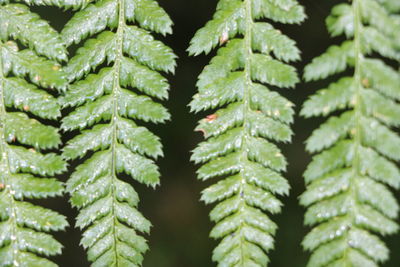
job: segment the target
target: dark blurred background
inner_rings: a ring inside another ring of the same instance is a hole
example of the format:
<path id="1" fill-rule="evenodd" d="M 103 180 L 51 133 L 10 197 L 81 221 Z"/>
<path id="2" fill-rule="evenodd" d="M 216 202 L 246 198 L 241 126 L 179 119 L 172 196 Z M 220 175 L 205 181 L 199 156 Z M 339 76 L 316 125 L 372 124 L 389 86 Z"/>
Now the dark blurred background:
<path id="1" fill-rule="evenodd" d="M 173 48 L 178 57 L 176 73 L 168 76 L 171 84 L 170 100 L 165 103 L 172 115 L 172 120 L 165 125 L 154 126 L 150 128 L 163 139 L 165 157 L 158 160 L 162 175 L 161 186 L 154 190 L 145 187 L 131 180 L 141 199 L 139 210 L 153 223 L 151 235 L 147 236 L 151 250 L 145 255 L 144 267 L 201 267 L 216 266 L 211 260 L 212 249 L 218 244 L 208 237 L 212 225 L 207 217 L 212 207 L 199 201 L 201 191 L 206 187 L 207 183 L 197 181 L 195 173 L 197 168 L 189 160 L 190 152 L 202 139 L 201 134 L 193 131 L 198 120 L 202 118 L 202 114 L 198 115 L 190 114 L 187 105 L 196 91 L 195 85 L 197 77 L 215 52 L 207 56 L 189 57 L 185 51 L 195 31 L 201 27 L 212 17 L 217 1 L 190 0 L 159 0 L 160 5 L 165 8 L 175 23 L 173 35 L 167 37 L 157 36 Z M 304 150 L 304 141 L 322 120 L 317 119 L 305 120 L 297 116 L 293 126 L 295 134 L 292 144 L 280 146 L 288 159 L 289 165 L 286 175 L 292 187 L 290 197 L 283 198 L 284 206 L 282 213 L 272 217 L 279 227 L 276 237 L 276 249 L 270 253 L 271 267 L 305 267 L 309 255 L 301 249 L 301 242 L 308 229 L 303 226 L 304 209 L 298 205 L 298 196 L 305 190 L 302 175 L 311 157 Z M 308 18 L 302 25 L 276 25 L 284 33 L 296 40 L 302 53 L 302 61 L 295 64 L 301 74 L 305 64 L 321 53 L 333 42 L 340 42 L 340 39 L 332 39 L 328 36 L 324 22 L 330 11 L 331 7 L 340 1 L 329 1 L 309 0 L 300 2 L 306 7 Z M 85 252 L 79 245 L 81 232 L 73 227 L 77 211 L 70 208 L 66 197 L 52 200 L 49 206 L 68 216 L 71 226 L 66 232 L 56 234 L 57 238 L 65 247 L 62 255 L 53 259 L 62 267 L 81 267 L 89 266 Z M 329 81 L 307 83 L 301 82 L 296 89 L 283 89 L 279 92 L 295 103 L 297 114 L 305 99 L 316 90 L 327 85 Z M 64 12 L 56 8 L 46 7 L 32 8 L 44 18 L 48 20 L 59 31 L 72 15 L 70 11 Z M 391 259 L 382 266 L 388 267 L 400 267 L 400 235 L 385 238 L 391 251 Z M 66 180 L 69 175 L 63 175 L 61 179 Z M 72 136 L 66 136 L 66 141 Z"/>

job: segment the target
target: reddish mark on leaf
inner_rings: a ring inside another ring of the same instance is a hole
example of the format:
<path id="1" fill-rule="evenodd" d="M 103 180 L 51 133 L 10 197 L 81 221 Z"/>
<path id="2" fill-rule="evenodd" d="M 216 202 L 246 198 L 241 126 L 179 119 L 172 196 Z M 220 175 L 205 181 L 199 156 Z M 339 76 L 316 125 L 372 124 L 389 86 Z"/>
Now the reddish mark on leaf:
<path id="1" fill-rule="evenodd" d="M 228 41 L 229 39 L 229 37 L 227 32 L 223 32 L 219 40 L 220 45 L 222 45 Z"/>
<path id="2" fill-rule="evenodd" d="M 36 150 L 32 148 L 27 149 L 32 152 L 36 152 Z"/>
<path id="3" fill-rule="evenodd" d="M 0 189 L 4 189 L 5 187 L 5 185 L 1 183 L 0 184 Z"/>
<path id="4" fill-rule="evenodd" d="M 211 122 L 218 118 L 218 115 L 216 114 L 210 114 L 212 115 L 208 115 L 205 120 L 208 122 Z"/>
<path id="5" fill-rule="evenodd" d="M 24 111 L 29 111 L 29 109 L 30 109 L 28 105 L 26 105 L 23 107 Z"/>

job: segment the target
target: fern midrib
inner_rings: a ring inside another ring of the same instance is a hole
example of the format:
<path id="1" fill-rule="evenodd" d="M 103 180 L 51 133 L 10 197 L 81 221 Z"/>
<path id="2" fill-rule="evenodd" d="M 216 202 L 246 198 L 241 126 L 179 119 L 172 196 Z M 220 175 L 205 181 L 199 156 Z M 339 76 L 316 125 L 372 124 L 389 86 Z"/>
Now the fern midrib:
<path id="1" fill-rule="evenodd" d="M 10 240 L 11 238 L 12 253 L 13 257 L 12 262 L 15 266 L 19 266 L 18 252 L 19 250 L 17 230 L 15 201 L 14 196 L 15 192 L 12 188 L 9 182 L 7 177 L 12 173 L 11 170 L 8 157 L 8 144 L 6 140 L 5 131 L 5 123 L 6 109 L 4 99 L 4 79 L 2 55 L 0 54 L 0 132 L 1 130 L 0 139 L 0 143 L 1 159 L 0 163 L 2 167 L 2 172 L 1 177 L 3 177 L 1 182 L 7 195 L 10 200 L 10 206 L 9 204 L 10 212 L 10 216 L 8 220 L 11 221 L 12 226 Z M 0 52 L 4 44 L 0 40 Z"/>
<path id="2" fill-rule="evenodd" d="M 245 85 L 243 97 L 243 126 L 244 134 L 242 138 L 242 156 L 240 160 L 242 167 L 248 160 L 248 156 L 247 141 L 251 136 L 249 131 L 248 120 L 248 113 L 250 109 L 249 101 L 251 97 L 250 94 L 250 89 L 252 85 L 251 74 L 251 69 L 252 43 L 252 28 L 253 24 L 252 13 L 252 0 L 245 0 L 244 4 L 245 6 L 245 19 L 246 27 L 244 35 L 245 67 L 244 66 L 245 78 Z M 241 234 L 240 239 L 240 248 L 241 254 L 240 265 L 245 267 L 244 258 L 245 260 L 244 250 L 243 246 L 245 242 L 245 238 L 241 231 L 244 226 L 246 224 L 242 221 L 238 231 Z M 241 186 L 240 190 L 239 195 L 241 201 L 239 211 L 243 211 L 243 208 L 247 205 L 244 199 L 244 185 L 247 183 L 243 175 L 241 175 Z M 243 166 L 241 171 L 243 174 Z"/>
<path id="3" fill-rule="evenodd" d="M 115 191 L 115 183 L 117 179 L 116 164 L 116 146 L 118 145 L 117 132 L 117 121 L 119 118 L 119 107 L 118 103 L 120 90 L 120 81 L 121 61 L 123 57 L 123 41 L 125 22 L 125 4 L 124 0 L 118 0 L 119 14 L 118 26 L 116 36 L 117 40 L 116 55 L 116 59 L 113 66 L 114 70 L 114 74 L 112 94 L 113 100 L 113 112 L 111 121 L 112 129 L 113 127 L 111 150 L 112 155 L 111 166 L 112 179 L 111 186 L 112 203 L 112 207 L 111 211 L 113 219 L 112 233 L 114 242 L 114 246 L 113 247 L 114 251 L 115 263 L 117 267 L 119 266 L 118 258 L 117 254 L 117 242 L 116 225 L 118 224 L 118 220 L 115 215 L 115 198 L 116 200 Z"/>
<path id="4" fill-rule="evenodd" d="M 355 59 L 354 70 L 355 96 L 354 110 L 355 122 L 355 131 L 353 139 L 354 141 L 354 156 L 352 164 L 353 172 L 353 176 L 350 180 L 350 184 L 349 188 L 352 204 L 350 214 L 352 228 L 356 223 L 356 215 L 358 208 L 359 201 L 357 195 L 356 189 L 357 185 L 357 180 L 361 177 L 360 166 L 360 149 L 362 145 L 361 142 L 361 118 L 362 114 L 361 107 L 361 92 L 363 88 L 362 84 L 361 67 L 361 63 L 363 56 L 361 45 L 362 20 L 360 0 L 353 0 L 352 4 L 354 15 L 354 55 Z M 343 259 L 348 259 L 347 255 L 351 248 L 349 237 L 349 231 L 351 228 L 346 232 L 346 248 L 344 251 Z M 352 266 L 352 264 L 346 262 L 346 265 Z"/>

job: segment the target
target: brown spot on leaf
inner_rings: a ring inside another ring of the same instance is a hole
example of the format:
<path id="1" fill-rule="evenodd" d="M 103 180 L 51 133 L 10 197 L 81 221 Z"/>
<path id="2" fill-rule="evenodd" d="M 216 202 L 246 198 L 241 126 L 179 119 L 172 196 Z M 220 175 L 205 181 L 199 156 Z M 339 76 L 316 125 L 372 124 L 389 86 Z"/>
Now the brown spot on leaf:
<path id="1" fill-rule="evenodd" d="M 224 31 L 221 36 L 219 40 L 220 45 L 222 45 L 228 41 L 229 39 L 228 33 L 225 31 Z"/>
<path id="2" fill-rule="evenodd" d="M 212 115 L 208 115 L 205 120 L 208 122 L 211 122 L 218 118 L 218 115 L 216 114 L 210 114 Z"/>
<path id="3" fill-rule="evenodd" d="M 362 84 L 365 88 L 369 88 L 370 87 L 370 83 L 368 79 L 367 78 L 363 78 L 365 79 L 362 79 Z"/>

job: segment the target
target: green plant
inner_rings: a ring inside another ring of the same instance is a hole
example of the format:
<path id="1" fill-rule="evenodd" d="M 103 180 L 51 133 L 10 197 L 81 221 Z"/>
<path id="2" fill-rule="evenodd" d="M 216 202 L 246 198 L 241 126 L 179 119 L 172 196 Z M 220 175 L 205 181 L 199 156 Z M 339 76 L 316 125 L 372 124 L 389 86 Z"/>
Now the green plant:
<path id="1" fill-rule="evenodd" d="M 210 217 L 216 224 L 211 233 L 211 237 L 222 240 L 213 253 L 213 259 L 221 266 L 265 266 L 268 261 L 267 253 L 273 246 L 273 236 L 277 228 L 276 224 L 263 212 L 280 213 L 282 203 L 274 195 L 288 195 L 289 185 L 280 173 L 286 169 L 286 161 L 279 148 L 270 141 L 290 142 L 292 133 L 289 124 L 293 122 L 293 104 L 272 90 L 272 86 L 283 87 L 292 87 L 299 81 L 295 69 L 283 62 L 300 60 L 300 53 L 293 41 L 262 19 L 283 23 L 301 23 L 305 18 L 304 9 L 294 0 L 281 1 L 267 0 L 219 0 L 214 18 L 196 33 L 188 50 L 191 55 L 197 55 L 203 52 L 208 53 L 219 44 L 223 46 L 200 75 L 197 85 L 199 92 L 190 104 L 191 110 L 195 112 L 219 108 L 215 113 L 200 121 L 196 130 L 202 132 L 207 140 L 203 142 L 193 151 L 192 161 L 205 164 L 197 171 L 200 180 L 223 177 L 220 181 L 204 190 L 201 199 L 207 203 L 221 202 L 211 211 Z"/>
<path id="2" fill-rule="evenodd" d="M 31 12 L 27 6 L 20 4 L 11 4 L 1 1 L 0 8 L 0 151 L 1 155 L 0 164 L 0 266 L 55 266 L 55 264 L 44 257 L 60 254 L 62 245 L 46 232 L 64 229 L 68 224 L 65 217 L 52 210 L 33 204 L 25 199 L 45 198 L 62 195 L 63 191 L 63 184 L 55 178 L 47 178 L 66 170 L 66 164 L 61 157 L 53 153 L 45 153 L 50 149 L 56 149 L 61 143 L 60 136 L 57 129 L 51 126 L 47 126 L 35 118 L 47 120 L 54 120 L 60 117 L 60 107 L 52 94 L 62 91 L 66 88 L 66 82 L 65 75 L 58 62 L 66 61 L 66 51 L 58 34 L 50 25 L 36 14 Z"/>
<path id="3" fill-rule="evenodd" d="M 307 266 L 375 266 L 388 259 L 389 251 L 377 235 L 393 234 L 398 231 L 397 218 L 399 208 L 395 198 L 388 187 L 400 188 L 400 171 L 393 161 L 400 161 L 400 138 L 391 128 L 400 126 L 400 105 L 396 101 L 400 100 L 400 74 L 390 67 L 383 57 L 393 60 L 400 60 L 400 54 L 398 49 L 400 28 L 389 12 L 399 10 L 400 6 L 398 1 L 354 0 L 350 3 L 342 3 L 334 7 L 331 14 L 326 21 L 329 32 L 333 37 L 345 34 L 347 40 L 341 44 L 330 47 L 324 54 L 316 58 L 306 67 L 304 76 L 307 81 L 319 80 L 352 68 L 354 72 L 329 85 L 327 89 L 321 89 L 306 102 L 300 114 L 306 117 L 331 115 L 329 119 L 316 130 L 307 141 L 307 150 L 312 153 L 317 152 L 304 174 L 307 190 L 301 197 L 300 203 L 308 208 L 305 218 L 305 223 L 316 227 L 304 238 L 303 246 L 313 254 Z M 343 111 L 339 116 L 331 114 L 339 111 Z"/>
<path id="4" fill-rule="evenodd" d="M 168 111 L 153 99 L 165 100 L 168 96 L 169 83 L 156 71 L 173 72 L 175 67 L 175 56 L 169 47 L 155 40 L 147 30 L 163 34 L 170 33 L 172 22 L 163 9 L 154 0 L 101 0 L 83 6 L 66 25 L 61 34 L 66 46 L 81 42 L 89 37 L 71 60 L 66 68 L 71 84 L 69 89 L 60 101 L 64 107 L 75 107 L 75 110 L 62 119 L 62 129 L 67 131 L 80 130 L 79 134 L 67 142 L 62 154 L 66 159 L 73 160 L 85 157 L 83 162 L 74 171 L 67 183 L 67 190 L 71 195 L 71 204 L 81 210 L 76 221 L 76 226 L 85 230 L 80 244 L 88 250 L 88 259 L 96 266 L 140 266 L 143 259 L 142 255 L 148 248 L 146 241 L 137 232 L 149 233 L 151 224 L 137 209 L 139 197 L 131 185 L 117 177 L 124 172 L 137 181 L 153 187 L 159 184 L 159 171 L 153 160 L 162 155 L 161 144 L 158 138 L 146 128 L 137 124 L 136 121 L 152 122 L 157 123 L 167 121 L 170 117 Z"/>
<path id="5" fill-rule="evenodd" d="M 200 255 L 207 246 L 198 241 L 196 234 L 202 221 L 195 216 L 181 223 L 190 227 L 167 234 L 176 237 L 192 232 L 177 248 L 173 242 L 152 235 L 153 257 L 143 264 L 144 255 L 149 248 L 145 235 L 149 234 L 151 224 L 141 212 L 147 213 L 145 206 L 140 208 L 136 182 L 155 188 L 160 182 L 160 174 L 155 161 L 163 155 L 161 140 L 150 129 L 150 124 L 162 123 L 170 119 L 170 113 L 160 103 L 168 98 L 169 84 L 162 74 L 175 73 L 176 57 L 171 49 L 155 38 L 172 33 L 172 21 L 157 0 L 14 0 L 0 0 L 0 267 L 28 267 L 83 266 L 80 257 L 59 258 L 63 245 L 71 247 L 63 257 L 76 254 L 68 236 L 60 243 L 51 233 L 68 227 L 67 218 L 49 208 L 51 199 L 67 192 L 71 205 L 78 210 L 75 226 L 82 231 L 80 244 L 87 252 L 88 261 L 95 267 L 158 265 L 167 266 L 210 266 Z M 319 90 L 304 103 L 301 113 L 303 117 L 325 119 L 306 141 L 306 150 L 314 155 L 304 175 L 307 190 L 300 196 L 300 203 L 307 209 L 304 223 L 312 229 L 303 240 L 303 248 L 311 253 L 308 267 L 378 267 L 389 258 L 389 250 L 381 237 L 398 232 L 398 204 L 392 189 L 400 189 L 400 136 L 400 0 L 344 0 L 333 8 L 325 22 L 334 44 L 305 67 L 304 78 L 308 82 L 317 81 Z M 219 0 L 213 18 L 195 34 L 188 49 L 190 56 L 215 53 L 198 78 L 197 91 L 189 105 L 192 112 L 203 115 L 196 128 L 205 138 L 193 151 L 191 160 L 200 165 L 197 178 L 209 186 L 201 192 L 201 200 L 214 206 L 209 215 L 214 224 L 210 237 L 219 241 L 211 259 L 220 267 L 263 267 L 268 265 L 278 226 L 271 217 L 283 210 L 281 199 L 289 194 L 290 186 L 283 174 L 288 164 L 278 144 L 291 142 L 294 104 L 278 93 L 283 88 L 293 88 L 299 81 L 296 69 L 290 65 L 301 58 L 295 42 L 277 28 L 296 29 L 286 24 L 300 24 L 306 17 L 303 7 L 295 0 Z M 166 228 L 176 224 L 190 207 L 181 191 L 174 191 L 176 184 L 158 195 L 166 202 L 154 207 L 155 217 L 164 212 L 175 220 L 156 222 Z M 181 0 L 164 1 L 166 8 L 178 8 L 177 19 L 193 15 Z M 281 243 L 281 251 L 298 246 L 295 235 L 285 233 L 283 223 L 278 229 L 290 238 Z M 289 261 L 278 257 L 271 265 L 304 265 L 291 250 Z M 170 126 L 171 136 L 185 135 L 183 116 L 176 116 L 177 130 Z M 62 14 L 41 6 L 50 6 L 72 10 L 49 22 L 42 19 Z M 289 225 L 297 232 L 294 215 L 288 211 L 280 220 L 290 219 Z M 177 141 L 172 138 L 168 158 L 173 164 Z M 330 3 L 304 1 L 307 8 L 317 4 L 320 12 Z M 65 184 L 55 177 L 67 170 L 67 160 L 71 165 Z M 177 88 L 176 107 L 185 95 Z M 179 30 L 171 42 L 177 44 L 182 41 Z M 60 34 L 50 26 L 65 24 Z M 58 119 L 61 123 L 62 137 L 56 127 Z M 313 32 L 302 39 L 314 38 L 318 31 Z M 61 150 L 61 138 L 68 140 Z M 304 28 L 317 29 L 317 23 Z M 300 151 L 292 144 L 289 151 Z M 195 20 L 180 29 L 195 25 Z M 198 0 L 198 7 L 208 5 Z"/>

